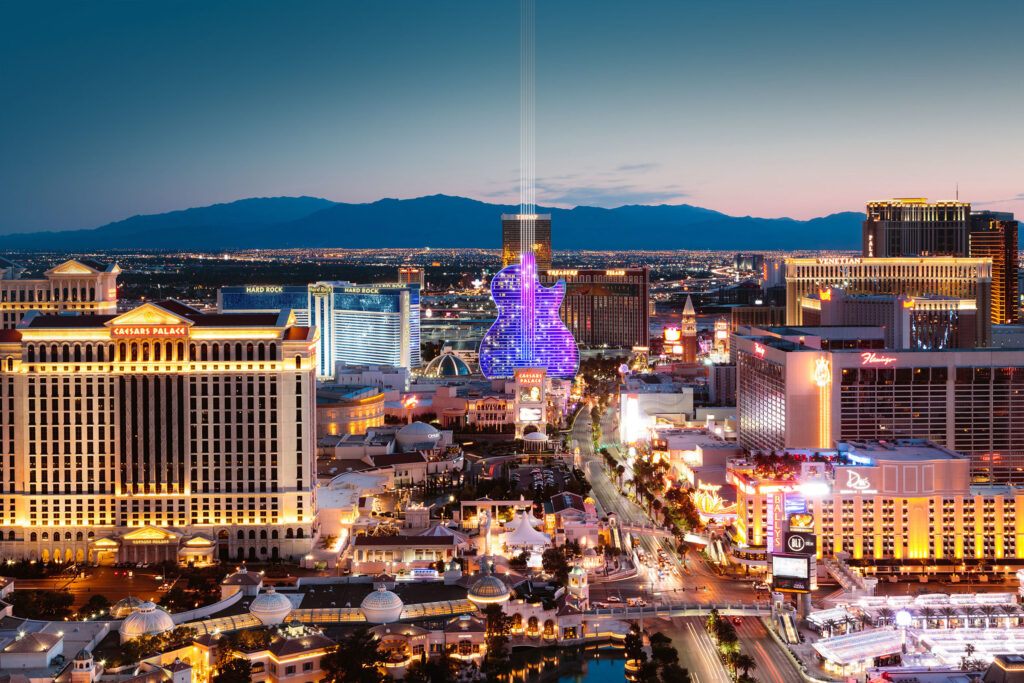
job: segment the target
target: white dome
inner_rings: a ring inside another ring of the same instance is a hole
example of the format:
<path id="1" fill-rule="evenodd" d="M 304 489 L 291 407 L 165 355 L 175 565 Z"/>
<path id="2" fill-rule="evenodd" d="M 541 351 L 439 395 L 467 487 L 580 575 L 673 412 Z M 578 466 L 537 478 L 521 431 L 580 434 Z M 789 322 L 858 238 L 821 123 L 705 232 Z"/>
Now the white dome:
<path id="1" fill-rule="evenodd" d="M 367 595 L 363 600 L 360 607 L 367 622 L 378 624 L 394 622 L 400 619 L 404 606 L 402 600 L 394 593 L 381 587 Z"/>
<path id="2" fill-rule="evenodd" d="M 276 593 L 272 586 L 266 592 L 259 595 L 252 601 L 249 610 L 251 614 L 259 619 L 262 624 L 266 625 L 281 624 L 292 610 L 292 603 L 286 596 Z"/>
<path id="3" fill-rule="evenodd" d="M 547 441 L 548 439 L 545 433 L 539 431 L 535 431 L 524 435 L 524 440 L 537 441 Z"/>
<path id="4" fill-rule="evenodd" d="M 423 443 L 428 442 L 434 445 L 441 439 L 441 432 L 434 427 L 428 424 L 417 421 L 402 427 L 396 432 L 396 439 L 399 445 L 404 449 L 408 449 Z"/>
<path id="5" fill-rule="evenodd" d="M 158 635 L 172 630 L 175 626 L 171 616 L 151 602 L 144 602 L 122 622 L 119 631 L 122 642 L 145 635 Z"/>

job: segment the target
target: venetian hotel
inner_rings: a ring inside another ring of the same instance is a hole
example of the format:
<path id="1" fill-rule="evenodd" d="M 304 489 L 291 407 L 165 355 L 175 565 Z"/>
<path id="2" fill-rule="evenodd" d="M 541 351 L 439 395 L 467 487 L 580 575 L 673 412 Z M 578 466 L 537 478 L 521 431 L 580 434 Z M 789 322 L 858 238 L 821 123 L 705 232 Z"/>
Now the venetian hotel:
<path id="1" fill-rule="evenodd" d="M 207 562 L 213 559 L 299 558 L 309 552 L 314 509 L 316 328 L 296 326 L 292 313 L 205 314 L 174 300 L 145 304 L 120 315 L 50 315 L 32 311 L 14 329 L 0 332 L 0 431 L 3 435 L 0 476 L 0 557 L 98 562 Z"/>

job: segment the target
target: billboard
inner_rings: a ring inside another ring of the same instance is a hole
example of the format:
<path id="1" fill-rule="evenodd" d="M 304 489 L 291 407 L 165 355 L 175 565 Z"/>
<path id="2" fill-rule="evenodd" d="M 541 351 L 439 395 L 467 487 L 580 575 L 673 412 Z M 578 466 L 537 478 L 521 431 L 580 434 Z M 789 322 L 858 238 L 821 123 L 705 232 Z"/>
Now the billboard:
<path id="1" fill-rule="evenodd" d="M 811 555 L 771 554 L 771 563 L 772 585 L 774 591 L 800 593 L 808 593 L 811 589 Z"/>
<path id="2" fill-rule="evenodd" d="M 782 551 L 783 546 L 784 522 L 786 517 L 785 513 L 786 497 L 784 492 L 770 493 L 767 497 L 768 508 L 767 513 L 766 545 L 768 552 Z"/>
<path id="3" fill-rule="evenodd" d="M 810 555 L 816 553 L 816 536 L 811 533 L 791 531 L 786 533 L 785 537 L 784 546 L 787 553 L 802 555 Z"/>

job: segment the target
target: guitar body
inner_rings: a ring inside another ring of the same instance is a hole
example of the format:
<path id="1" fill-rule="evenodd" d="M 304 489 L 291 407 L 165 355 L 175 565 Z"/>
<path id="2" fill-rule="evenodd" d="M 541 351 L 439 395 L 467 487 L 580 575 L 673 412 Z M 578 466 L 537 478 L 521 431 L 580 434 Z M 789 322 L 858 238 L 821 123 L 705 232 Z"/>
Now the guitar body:
<path id="1" fill-rule="evenodd" d="M 578 347 L 571 333 L 559 317 L 559 310 L 566 288 L 563 279 L 547 289 L 540 284 L 533 255 L 528 253 L 521 263 L 508 266 L 495 275 L 491 283 L 492 297 L 498 310 L 498 317 L 481 342 L 479 356 L 481 372 L 488 378 L 512 378 L 516 368 L 529 367 L 546 368 L 548 376 L 570 379 L 576 375 L 579 364 Z"/>

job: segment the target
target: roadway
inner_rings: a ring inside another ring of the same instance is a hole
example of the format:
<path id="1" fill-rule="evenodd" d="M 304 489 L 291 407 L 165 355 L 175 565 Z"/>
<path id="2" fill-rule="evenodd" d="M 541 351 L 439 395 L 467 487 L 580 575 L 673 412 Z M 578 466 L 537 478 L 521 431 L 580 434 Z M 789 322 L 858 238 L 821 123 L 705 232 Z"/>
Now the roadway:
<path id="1" fill-rule="evenodd" d="M 601 600 L 603 595 L 616 594 L 625 599 L 642 592 L 645 586 L 652 590 L 655 603 L 672 602 L 753 603 L 756 594 L 751 582 L 721 577 L 708 567 L 702 559 L 692 556 L 681 562 L 671 542 L 644 536 L 633 536 L 649 555 L 654 557 L 659 546 L 664 548 L 679 577 L 659 583 L 656 575 L 652 582 L 642 567 L 640 576 L 614 583 L 590 585 L 593 600 Z M 593 488 L 592 495 L 605 514 L 614 513 L 620 522 L 644 524 L 651 521 L 645 511 L 620 493 L 605 471 L 602 456 L 593 451 L 589 411 L 582 411 L 573 427 L 573 435 L 579 445 L 584 469 Z M 703 629 L 703 619 L 688 617 L 673 620 L 671 627 L 661 629 L 676 642 L 681 665 L 690 670 L 694 683 L 730 683 L 728 675 L 719 662 L 714 645 Z M 736 626 L 742 651 L 753 657 L 758 665 L 752 676 L 763 683 L 805 683 L 788 656 L 765 629 L 759 619 L 747 616 Z M 614 401 L 602 417 L 603 443 L 614 443 L 618 440 Z M 618 456 L 618 449 L 610 449 L 613 455 Z M 653 622 L 667 626 L 665 621 Z M 651 630 L 658 630 L 652 622 Z"/>

